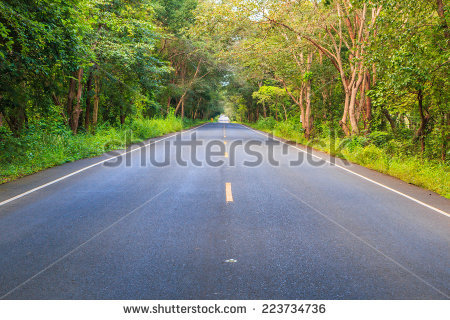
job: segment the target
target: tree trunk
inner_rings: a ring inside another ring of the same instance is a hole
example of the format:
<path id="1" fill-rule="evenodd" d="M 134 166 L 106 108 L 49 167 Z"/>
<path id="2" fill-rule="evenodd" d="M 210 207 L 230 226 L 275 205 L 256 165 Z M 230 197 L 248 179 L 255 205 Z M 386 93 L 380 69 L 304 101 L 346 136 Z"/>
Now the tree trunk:
<path id="1" fill-rule="evenodd" d="M 287 121 L 288 120 L 286 107 L 285 106 L 283 102 L 282 105 L 284 111 L 285 117 L 285 121 Z"/>
<path id="2" fill-rule="evenodd" d="M 352 134 L 356 135 L 359 134 L 358 123 L 356 116 L 355 108 L 356 104 L 356 97 L 358 92 L 358 88 L 355 86 L 353 86 L 351 92 L 349 106 L 348 105 L 350 123 L 351 125 Z"/>
<path id="3" fill-rule="evenodd" d="M 321 92 L 323 104 L 325 107 L 327 103 L 329 103 L 330 96 L 329 95 L 329 86 L 327 86 L 327 79 L 326 79 L 323 77 L 321 77 L 321 82 L 322 92 Z M 319 62 L 323 67 L 323 54 L 320 50 L 318 51 L 319 55 Z M 324 108 L 323 120 L 324 119 L 328 119 L 328 112 L 327 108 Z M 332 83 L 332 80 L 328 79 L 328 83 Z"/>
<path id="4" fill-rule="evenodd" d="M 362 114 L 364 118 L 365 110 L 365 83 L 366 79 L 365 74 L 364 74 L 360 92 L 359 95 L 359 100 L 356 100 L 356 119 L 357 123 L 360 123 L 361 118 Z"/>
<path id="5" fill-rule="evenodd" d="M 98 116 L 99 99 L 100 85 L 99 78 L 97 74 L 96 76 L 94 76 L 95 91 L 93 107 L 92 124 L 92 132 L 95 132 L 97 126 Z"/>
<path id="6" fill-rule="evenodd" d="M 436 0 L 437 6 L 437 10 L 439 18 L 440 16 L 442 28 L 444 29 L 444 34 L 447 39 L 449 39 L 450 37 L 450 33 L 448 28 L 448 24 L 445 15 L 445 10 L 443 0 Z M 450 42 L 449 41 L 447 45 L 450 46 Z"/>
<path id="7" fill-rule="evenodd" d="M 441 130 L 442 142 L 441 159 L 443 162 L 446 161 L 447 147 L 449 135 L 449 131 L 448 128 L 450 124 L 450 120 L 449 113 L 442 112 L 442 119 L 441 126 L 442 126 Z"/>
<path id="8" fill-rule="evenodd" d="M 73 117 L 72 118 L 73 108 L 73 101 L 75 97 L 76 93 L 76 82 L 75 78 L 77 75 L 76 71 L 71 78 L 70 76 L 69 83 L 69 90 L 67 100 L 66 109 L 68 120 L 69 127 L 72 129 L 73 127 L 72 121 Z"/>
<path id="9" fill-rule="evenodd" d="M 421 122 L 414 136 L 420 140 L 421 148 L 422 155 L 423 155 L 425 148 L 425 138 L 426 130 L 425 130 L 430 118 L 429 114 L 425 109 L 423 105 L 423 94 L 422 90 L 419 90 L 417 94 L 418 105 Z M 424 111 L 428 113 L 425 116 Z"/>
<path id="10" fill-rule="evenodd" d="M 306 108 L 304 116 L 304 120 L 303 127 L 305 131 L 305 138 L 309 140 L 311 133 L 312 129 L 311 108 L 311 81 L 309 78 L 306 82 Z M 307 72 L 309 72 L 311 68 L 313 53 L 310 53 L 307 58 Z"/>
<path id="11" fill-rule="evenodd" d="M 3 125 L 3 115 L 0 111 L 0 127 L 4 126 Z"/>
<path id="12" fill-rule="evenodd" d="M 396 129 L 396 125 L 394 120 L 386 109 L 382 107 L 381 111 L 388 121 L 390 123 L 392 131 L 395 133 Z"/>
<path id="13" fill-rule="evenodd" d="M 6 113 L 4 118 L 9 128 L 12 132 L 15 137 L 19 137 L 20 133 L 23 128 L 24 124 L 28 123 L 27 122 L 27 118 L 25 109 L 21 106 L 15 106 L 15 107 L 11 112 L 7 113 Z"/>
<path id="14" fill-rule="evenodd" d="M 82 110 L 81 109 L 81 98 L 83 86 L 82 84 L 83 72 L 83 68 L 80 68 L 77 73 L 77 79 L 78 85 L 76 97 L 77 101 L 76 105 L 72 112 L 72 122 L 71 120 L 72 126 L 72 131 L 75 135 L 77 133 L 79 121 L 80 114 Z"/>
<path id="15" fill-rule="evenodd" d="M 370 81 L 370 75 L 368 71 L 365 76 L 366 77 L 365 81 L 364 94 L 365 99 L 364 102 L 364 124 L 366 132 L 367 133 L 371 132 L 370 131 L 370 123 L 372 119 L 371 108 L 371 101 L 370 97 L 365 94 L 370 90 L 371 86 Z"/>
<path id="16" fill-rule="evenodd" d="M 181 97 L 178 102 L 175 110 L 175 114 L 179 113 L 178 112 L 178 111 L 184 102 L 184 98 L 187 93 L 187 90 L 186 90 Z"/>
<path id="17" fill-rule="evenodd" d="M 349 107 L 350 95 L 350 94 L 347 89 L 345 92 L 344 109 L 343 115 L 341 121 L 340 119 L 339 123 L 346 136 L 350 136 L 350 131 L 347 125 L 347 120 Z"/>
<path id="18" fill-rule="evenodd" d="M 305 138 L 308 139 L 310 138 L 312 128 L 311 113 L 311 85 L 310 81 L 307 82 L 310 82 L 306 84 L 306 106 L 304 114 L 304 118 L 303 127 L 305 131 Z"/>
<path id="19" fill-rule="evenodd" d="M 89 132 L 91 112 L 92 107 L 91 104 L 91 95 L 92 85 L 93 73 L 94 72 L 90 71 L 88 79 L 86 85 L 86 101 L 85 120 L 85 128 L 87 132 Z"/>
<path id="20" fill-rule="evenodd" d="M 188 86 L 185 90 L 177 105 L 175 112 L 176 115 L 181 103 L 182 105 L 182 119 L 184 116 L 184 103 L 185 95 L 186 97 L 188 91 L 192 86 L 194 82 L 197 78 L 198 74 L 200 70 L 200 67 L 202 63 L 202 59 L 200 59 L 197 65 L 197 67 L 195 73 Z M 184 86 L 185 80 L 185 71 L 184 73 L 183 71 L 182 76 L 183 81 L 182 82 Z M 209 72 L 205 73 L 207 74 L 202 75 L 199 79 L 201 79 L 206 76 Z"/>
<path id="21" fill-rule="evenodd" d="M 181 100 L 181 119 L 182 123 L 184 119 L 184 108 L 185 110 L 184 105 L 185 107 L 184 95 L 183 98 Z"/>

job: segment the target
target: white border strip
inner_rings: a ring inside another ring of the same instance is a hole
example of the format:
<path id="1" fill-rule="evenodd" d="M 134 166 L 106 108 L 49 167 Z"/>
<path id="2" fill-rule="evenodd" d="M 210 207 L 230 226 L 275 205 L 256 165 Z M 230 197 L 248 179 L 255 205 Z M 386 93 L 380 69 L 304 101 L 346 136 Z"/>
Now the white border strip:
<path id="1" fill-rule="evenodd" d="M 58 182 L 66 179 L 77 174 L 87 170 L 98 165 L 123 156 L 134 151 L 139 150 L 148 146 L 175 136 L 179 134 L 186 133 L 190 131 L 195 130 L 209 123 L 205 123 L 189 130 L 177 132 L 171 135 L 161 139 L 154 141 L 148 143 L 142 146 L 120 154 L 98 162 L 78 170 L 71 173 L 49 182 L 20 194 L 6 200 L 0 202 L 0 207 L 8 203 L 23 197 L 34 192 L 47 187 Z"/>
<path id="2" fill-rule="evenodd" d="M 4 295 L 0 296 L 0 300 L 2 300 L 28 283 L 60 262 L 71 255 L 90 242 L 98 237 L 105 232 L 109 230 L 122 221 L 158 197 L 170 189 L 167 188 L 152 197 L 117 220 L 105 228 L 98 232 L 82 243 L 67 253 L 50 264 L 46 267 L 29 278 L 4 294 Z"/>
<path id="3" fill-rule="evenodd" d="M 399 267 L 414 277 L 434 290 L 441 295 L 450 300 L 450 296 L 444 292 L 440 290 L 418 275 L 403 265 L 377 248 L 373 245 L 348 229 L 316 208 L 312 206 L 308 203 L 303 200 L 299 197 L 288 190 L 284 188 L 285 191 L 300 202 L 307 206 L 311 209 L 336 226 L 343 230 L 375 251 L 379 254 Z"/>
<path id="4" fill-rule="evenodd" d="M 450 214 L 444 211 L 427 204 L 421 201 L 385 185 L 355 172 L 335 163 L 333 164 L 329 161 L 325 159 L 315 155 L 311 153 L 312 156 L 316 158 L 324 161 L 361 178 L 384 188 L 400 195 L 421 205 L 439 213 L 450 218 Z M 296 149 L 304 153 L 308 153 L 307 152 L 296 146 L 287 143 L 279 139 L 274 136 L 272 136 L 273 139 L 283 143 Z M 269 137 L 269 134 L 264 133 L 247 126 L 241 125 L 242 126 L 264 136 Z"/>

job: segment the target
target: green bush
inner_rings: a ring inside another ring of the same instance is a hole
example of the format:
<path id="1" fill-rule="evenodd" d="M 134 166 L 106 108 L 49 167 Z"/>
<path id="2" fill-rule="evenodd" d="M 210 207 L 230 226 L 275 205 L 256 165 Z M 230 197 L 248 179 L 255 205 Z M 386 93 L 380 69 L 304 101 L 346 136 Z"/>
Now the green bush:
<path id="1" fill-rule="evenodd" d="M 31 123 L 28 130 L 19 138 L 14 136 L 4 128 L 0 127 L 0 184 L 18 177 L 30 174 L 56 165 L 81 159 L 96 156 L 108 151 L 125 147 L 128 141 L 132 143 L 146 139 L 181 130 L 183 126 L 182 120 L 172 115 L 166 118 L 148 119 L 136 119 L 129 125 L 117 129 L 106 125 L 98 128 L 94 136 L 85 132 L 74 135 L 64 127 L 41 122 Z M 186 120 L 183 125 L 186 127 L 196 125 L 198 121 Z"/>
<path id="2" fill-rule="evenodd" d="M 369 140 L 365 137 L 361 136 L 354 136 L 350 137 L 342 139 L 341 143 L 341 147 L 348 149 L 351 153 L 352 152 L 357 148 L 360 147 L 364 147 L 368 145 L 369 144 Z"/>
<path id="3" fill-rule="evenodd" d="M 264 118 L 260 118 L 256 124 L 255 126 L 259 129 L 264 130 L 273 130 L 277 124 L 277 121 L 272 117 L 268 117 Z"/>
<path id="4" fill-rule="evenodd" d="M 375 131 L 371 133 L 370 132 L 369 137 L 370 141 L 374 144 L 379 147 L 385 146 L 392 138 L 392 136 L 390 133 L 381 131 Z"/>
<path id="5" fill-rule="evenodd" d="M 430 160 L 417 156 L 417 147 L 413 144 L 410 130 L 404 130 L 400 133 L 398 133 L 395 139 L 388 133 L 375 131 L 367 137 L 361 136 L 355 136 L 341 139 L 337 138 L 335 140 L 330 139 L 329 130 L 320 130 L 323 134 L 314 140 L 306 141 L 301 131 L 296 126 L 286 122 L 280 122 L 273 125 L 272 120 L 269 120 L 274 130 L 268 130 L 265 128 L 261 128 L 261 123 L 267 123 L 261 119 L 258 123 L 249 124 L 257 129 L 273 132 L 276 135 L 286 139 L 310 145 L 318 149 L 346 159 L 350 161 L 377 171 L 391 175 L 412 184 L 431 190 L 440 194 L 447 198 L 450 198 L 450 173 L 448 162 L 444 162 L 435 160 Z M 337 145 L 336 150 L 332 152 L 331 144 Z M 435 149 L 439 147 L 437 143 Z"/>
<path id="6" fill-rule="evenodd" d="M 275 126 L 275 130 L 279 133 L 284 136 L 289 135 L 295 132 L 296 132 L 294 125 L 291 123 L 286 121 L 284 122 L 277 122 L 279 123 Z"/>

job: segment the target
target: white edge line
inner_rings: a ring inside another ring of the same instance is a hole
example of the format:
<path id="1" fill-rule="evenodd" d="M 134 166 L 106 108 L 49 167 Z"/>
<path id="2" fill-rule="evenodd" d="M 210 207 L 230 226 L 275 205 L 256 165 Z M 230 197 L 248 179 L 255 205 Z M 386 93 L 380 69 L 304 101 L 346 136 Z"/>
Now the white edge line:
<path id="1" fill-rule="evenodd" d="M 190 131 L 195 130 L 209 123 L 205 123 L 197 127 L 184 131 L 177 132 L 171 135 L 161 139 L 154 141 L 152 141 L 140 147 L 124 152 L 119 155 L 111 157 L 88 166 L 78 170 L 71 173 L 49 182 L 42 185 L 29 190 L 25 192 L 8 199 L 0 202 L 0 207 L 8 203 L 23 197 L 34 192 L 47 187 L 58 182 L 66 179 L 72 176 L 87 170 L 98 165 L 123 156 L 127 154 L 144 148 L 148 146 L 175 136 L 179 134 L 186 133 Z"/>
<path id="2" fill-rule="evenodd" d="M 152 201 L 167 191 L 170 188 L 166 188 L 143 203 L 105 228 L 95 234 L 87 240 L 82 243 L 50 264 L 46 267 L 29 278 L 4 294 L 4 295 L 0 296 L 0 300 L 2 300 L 28 283 L 60 262 L 71 255 L 90 242 L 105 232 L 112 228 L 120 222 Z"/>
<path id="3" fill-rule="evenodd" d="M 288 190 L 284 189 L 285 191 L 300 202 L 304 204 L 319 214 L 323 217 L 354 237 L 378 253 L 388 260 L 390 261 L 405 271 L 413 276 L 417 279 L 448 299 L 450 298 L 447 294 L 431 284 L 427 281 L 397 261 L 381 251 L 367 241 L 362 238 L 345 227 L 336 221 L 312 206 L 308 203 L 299 198 L 299 197 Z"/>
<path id="4" fill-rule="evenodd" d="M 335 163 L 333 164 L 329 161 L 321 157 L 315 155 L 311 153 L 312 156 L 318 159 L 320 159 L 330 164 L 348 172 L 377 185 L 389 190 L 402 196 L 419 204 L 437 212 L 445 216 L 450 217 L 450 215 L 444 211 L 427 204 L 421 201 L 383 184 L 359 174 L 340 165 Z M 274 136 L 272 136 L 273 139 L 283 143 L 296 149 L 304 153 L 308 153 L 307 152 L 296 146 L 287 143 L 281 140 Z M 264 136 L 269 137 L 269 135 L 265 133 L 261 132 L 249 127 L 242 125 L 244 127 Z"/>

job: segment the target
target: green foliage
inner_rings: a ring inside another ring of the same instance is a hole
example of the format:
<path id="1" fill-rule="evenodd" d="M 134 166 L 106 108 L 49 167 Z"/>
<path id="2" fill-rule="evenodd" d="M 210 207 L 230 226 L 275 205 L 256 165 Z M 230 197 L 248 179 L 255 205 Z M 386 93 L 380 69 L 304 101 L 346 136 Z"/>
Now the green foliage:
<path id="1" fill-rule="evenodd" d="M 48 123 L 38 123 L 29 129 L 28 133 L 19 138 L 15 137 L 5 127 L 0 127 L 0 184 L 13 179 L 64 163 L 100 155 L 108 151 L 125 147 L 130 136 L 132 143 L 173 132 L 196 125 L 199 121 L 188 121 L 183 125 L 181 119 L 170 115 L 166 120 L 161 118 L 151 119 L 136 119 L 130 127 L 115 128 L 107 125 L 99 128 L 94 136 L 87 133 L 73 135 L 71 131 L 57 125 L 52 126 Z M 36 130 L 37 126 L 41 130 Z"/>
<path id="2" fill-rule="evenodd" d="M 282 6 L 278 0 L 255 1 L 235 0 L 223 1 L 205 0 L 200 2 L 197 11 L 198 28 L 217 44 L 218 56 L 232 63 L 234 71 L 225 94 L 227 113 L 235 119 L 294 141 L 322 146 L 330 152 L 371 168 L 397 176 L 448 195 L 443 176 L 448 178 L 449 151 L 448 144 L 450 138 L 449 41 L 448 4 L 441 1 L 386 0 L 366 1 L 332 1 L 284 1 Z M 439 168 L 441 175 L 433 184 L 431 168 Z M 410 164 L 419 173 L 413 174 L 402 163 Z M 355 30 L 360 30 L 359 41 Z"/>
<path id="3" fill-rule="evenodd" d="M 281 7 L 278 0 L 253 1 L 177 0 L 0 0 L 0 152 L 1 175 L 19 175 L 121 146 L 126 130 L 133 130 L 133 139 L 140 140 L 178 130 L 195 123 L 195 119 L 209 119 L 225 111 L 232 120 L 255 123 L 255 127 L 301 143 L 319 143 L 330 150 L 331 136 L 336 136 L 336 154 L 356 162 L 448 194 L 448 189 L 439 187 L 447 183 L 449 158 L 450 118 L 448 4 L 440 13 L 434 1 L 353 0 L 351 9 L 345 10 L 343 1 L 285 1 Z M 344 110 L 345 101 L 351 100 L 345 87 L 353 77 L 358 82 L 353 110 Z M 361 21 L 362 41 L 353 39 Z M 439 170 L 437 177 L 430 168 Z M 74 137 L 72 131 L 81 133 Z"/>
<path id="4" fill-rule="evenodd" d="M 273 130 L 277 124 L 276 120 L 272 117 L 267 117 L 265 118 L 261 118 L 255 123 L 255 127 L 262 130 Z"/>
<path id="5" fill-rule="evenodd" d="M 383 132 L 373 132 L 372 137 L 365 137 L 337 138 L 333 139 L 326 135 L 309 141 L 305 139 L 302 132 L 291 123 L 287 122 L 277 122 L 271 118 L 260 119 L 258 122 L 247 124 L 257 129 L 272 133 L 277 136 L 299 143 L 307 144 L 318 149 L 332 154 L 377 171 L 388 174 L 421 187 L 437 192 L 445 197 L 450 198 L 450 171 L 447 165 L 439 161 L 423 159 L 412 153 L 408 154 L 407 151 L 410 146 L 410 142 L 392 139 Z"/>
<path id="6" fill-rule="evenodd" d="M 212 59 L 207 46 L 198 39 L 190 39 L 189 30 L 194 22 L 194 12 L 198 0 L 143 0 L 139 1 L 121 0 L 0 0 L 0 173 L 3 181 L 61 163 L 92 156 L 123 145 L 126 131 L 133 130 L 133 142 L 180 130 L 199 122 L 188 118 L 205 119 L 220 113 L 223 109 L 217 102 L 224 69 Z M 177 107 L 177 114 L 185 119 L 176 118 L 171 108 L 176 105 L 183 96 L 183 112 Z"/>
<path id="7" fill-rule="evenodd" d="M 171 115 L 165 119 L 160 118 L 150 119 L 135 119 L 132 124 L 131 127 L 133 134 L 133 136 L 140 139 L 144 139 L 163 135 L 167 133 L 178 131 L 182 129 L 183 125 L 180 119 Z"/>
<path id="8" fill-rule="evenodd" d="M 298 133 L 296 132 L 301 133 L 302 130 L 294 123 L 289 121 L 285 121 L 281 122 L 278 122 L 275 128 L 274 127 L 275 131 L 283 136 L 287 136 L 288 135 Z"/>
<path id="9" fill-rule="evenodd" d="M 26 110 L 30 105 L 44 111 L 51 103 L 51 96 L 44 94 L 52 92 L 55 88 L 55 80 L 60 80 L 64 71 L 74 70 L 76 66 L 86 64 L 90 56 L 87 45 L 82 39 L 85 32 L 85 26 L 77 19 L 75 7 L 80 2 L 76 0 L 66 1 L 39 0 L 27 1 L 9 0 L 0 2 L 0 75 L 0 111 L 6 119 L 10 128 L 17 134 L 22 128 L 27 119 Z"/>
<path id="10" fill-rule="evenodd" d="M 363 147 L 367 146 L 369 142 L 367 138 L 366 137 L 354 136 L 353 137 L 341 139 L 341 146 L 348 149 L 349 152 L 353 152 L 359 147 Z"/>
<path id="11" fill-rule="evenodd" d="M 195 20 L 193 12 L 196 9 L 198 1 L 196 0 L 155 0 L 153 4 L 155 9 L 157 18 L 168 31 L 175 34 L 180 34 L 193 24 Z"/>
<path id="12" fill-rule="evenodd" d="M 384 146 L 393 138 L 391 134 L 387 132 L 379 131 L 375 131 L 371 133 L 370 132 L 369 137 L 372 143 L 379 147 L 383 147 Z"/>

